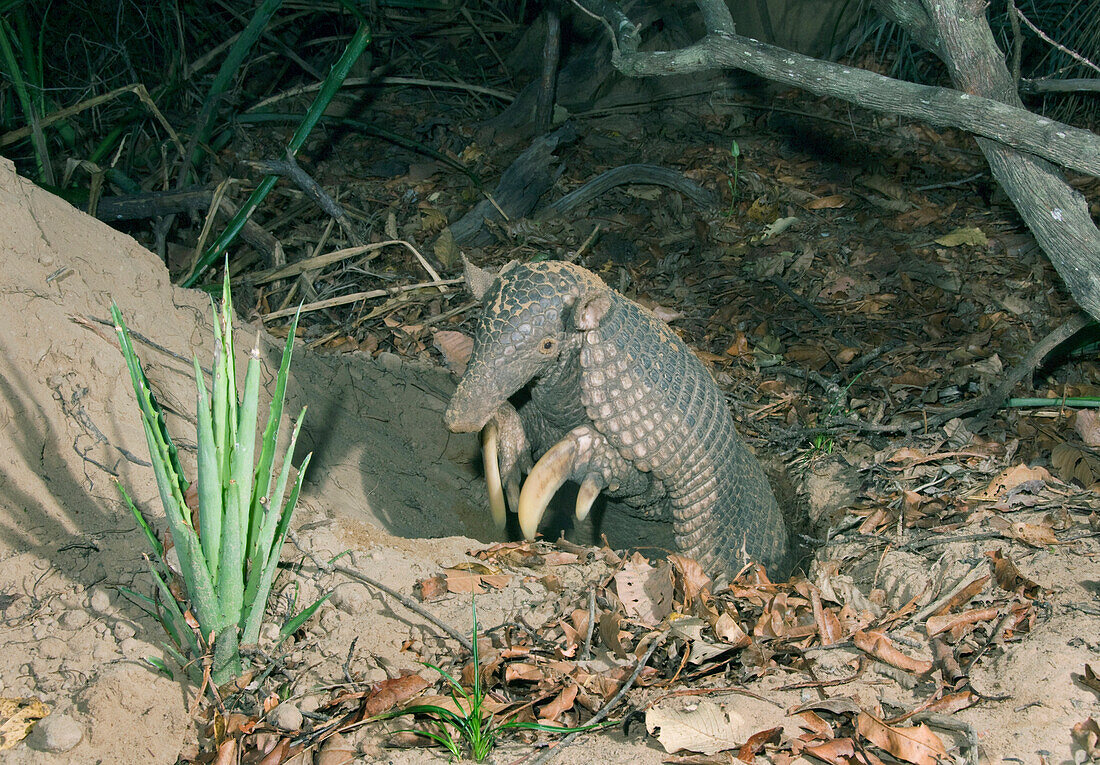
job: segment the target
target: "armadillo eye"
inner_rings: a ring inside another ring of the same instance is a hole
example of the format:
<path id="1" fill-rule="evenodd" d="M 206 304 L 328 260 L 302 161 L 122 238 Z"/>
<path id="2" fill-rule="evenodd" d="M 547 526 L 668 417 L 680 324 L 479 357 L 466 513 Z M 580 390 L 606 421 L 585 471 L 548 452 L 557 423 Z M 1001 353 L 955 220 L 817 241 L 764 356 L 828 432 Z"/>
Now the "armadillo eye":
<path id="1" fill-rule="evenodd" d="M 553 352 L 556 346 L 556 341 L 553 337 L 548 337 L 539 342 L 539 352 L 545 355 L 547 355 Z"/>

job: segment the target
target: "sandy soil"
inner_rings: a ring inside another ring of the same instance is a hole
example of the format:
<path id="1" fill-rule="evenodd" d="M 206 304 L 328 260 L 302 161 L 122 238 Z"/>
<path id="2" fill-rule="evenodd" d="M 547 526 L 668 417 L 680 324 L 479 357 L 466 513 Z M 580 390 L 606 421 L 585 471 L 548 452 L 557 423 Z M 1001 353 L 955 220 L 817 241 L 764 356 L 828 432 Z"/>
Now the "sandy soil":
<path id="1" fill-rule="evenodd" d="M 5 317 L 0 333 L 0 697 L 32 697 L 48 704 L 55 719 L 69 718 L 82 741 L 64 753 L 47 753 L 38 734 L 1 755 L 9 763 L 173 762 L 195 744 L 198 728 L 189 711 L 196 690 L 152 672 L 142 657 L 162 655 L 160 628 L 117 593 L 119 585 L 146 592 L 143 540 L 112 484 L 119 479 L 138 503 L 157 517 L 157 497 L 128 379 L 107 319 L 110 300 L 117 300 L 133 331 L 157 344 L 138 347 L 161 401 L 171 409 L 170 430 L 187 434 L 194 409 L 189 356 L 210 357 L 209 304 L 205 294 L 173 288 L 160 261 L 129 239 L 16 176 L 8 161 L 0 161 L 0 303 Z M 350 550 L 344 562 L 410 596 L 416 581 L 467 559 L 468 551 L 493 538 L 473 469 L 477 440 L 445 433 L 439 418 L 454 384 L 448 374 L 387 357 L 375 362 L 357 355 L 319 357 L 299 351 L 295 359 L 293 397 L 310 405 L 305 448 L 315 452 L 307 492 L 294 525 L 304 545 L 329 556 Z M 1100 560 L 1094 536 L 1063 547 L 1051 546 L 1019 557 L 1022 572 L 1050 590 L 1033 633 L 991 652 L 971 671 L 975 688 L 993 699 L 956 715 L 976 731 L 986 762 L 1072 762 L 1070 726 L 1100 712 L 1097 695 L 1072 679 L 1100 650 Z M 303 703 L 343 676 L 345 662 L 360 679 L 380 680 L 403 669 L 422 670 L 416 660 L 449 648 L 421 618 L 360 585 L 332 580 L 336 593 L 285 661 L 298 679 L 289 691 Z M 913 593 L 940 591 L 982 562 L 987 545 L 976 542 L 951 545 L 931 568 L 913 554 L 861 555 L 856 541 L 823 551 L 858 587 L 882 586 L 893 602 Z M 494 625 L 521 614 L 535 626 L 556 617 L 590 581 L 582 568 L 562 573 L 563 588 L 555 593 L 520 571 L 504 589 L 478 599 L 481 624 Z M 620 731 L 590 737 L 558 755 L 556 762 L 659 762 L 668 755 L 636 725 L 626 739 Z M 890 671 L 872 670 L 845 690 L 869 702 L 911 705 L 918 694 Z M 443 762 L 435 751 L 382 749 L 377 731 L 366 727 L 350 738 L 366 762 Z M 469 596 L 452 595 L 427 607 L 461 632 L 470 630 Z M 808 692 L 774 690 L 784 681 L 773 674 L 751 689 L 787 709 L 818 697 Z M 854 652 L 824 651 L 815 656 L 823 673 L 846 674 Z M 513 743 L 493 756 L 498 763 L 524 756 L 530 748 Z M 297 581 L 300 603 L 319 592 L 317 581 Z M 182 438 L 184 465 L 193 464 L 192 444 Z M 279 343 L 265 338 L 264 349 L 270 359 Z M 419 646 L 420 653 L 401 650 L 405 640 Z"/>

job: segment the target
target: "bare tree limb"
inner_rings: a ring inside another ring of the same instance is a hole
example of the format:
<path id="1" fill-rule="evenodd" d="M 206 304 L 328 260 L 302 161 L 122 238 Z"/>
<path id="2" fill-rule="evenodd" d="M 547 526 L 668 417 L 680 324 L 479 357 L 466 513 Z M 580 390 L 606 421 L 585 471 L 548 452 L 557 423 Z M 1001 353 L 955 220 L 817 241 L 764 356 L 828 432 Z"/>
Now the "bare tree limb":
<path id="1" fill-rule="evenodd" d="M 718 68 L 738 68 L 821 95 L 834 96 L 870 109 L 933 123 L 956 127 L 975 134 L 992 170 L 1081 307 L 1100 319 L 1100 233 L 1091 219 L 1084 197 L 1070 187 L 1051 163 L 1100 177 L 1100 136 L 1033 114 L 1023 108 L 984 18 L 985 3 L 976 0 L 875 0 L 876 8 L 905 27 L 915 39 L 945 61 L 959 90 L 918 85 L 815 59 L 713 28 L 697 44 L 675 51 L 640 52 L 638 31 L 610 0 L 572 0 L 590 14 L 601 17 L 614 37 L 612 64 L 628 76 L 669 75 Z M 707 21 L 721 19 L 718 0 L 696 0 Z M 992 73 L 996 69 L 996 86 L 990 86 Z"/>
<path id="2" fill-rule="evenodd" d="M 995 100 L 939 87 L 920 85 L 817 59 L 727 32 L 711 31 L 697 43 L 681 50 L 640 52 L 633 24 L 629 28 L 620 23 L 611 25 L 619 30 L 618 54 L 612 53 L 613 64 L 623 74 L 636 77 L 673 75 L 724 68 L 744 69 L 765 78 L 798 87 L 817 95 L 834 96 L 876 111 L 887 112 L 938 125 L 955 127 L 1037 155 L 1070 169 L 1100 177 L 1100 136 Z M 596 13 L 595 5 L 610 6 L 590 0 L 573 0 Z"/>
<path id="3" fill-rule="evenodd" d="M 985 155 L 995 178 L 1005 191 L 1065 282 L 1077 303 L 1095 318 L 1100 316 L 1100 232 L 1091 218 L 1085 198 L 1066 183 L 1055 166 L 1035 156 L 1014 151 L 997 142 L 978 137 L 977 142 Z M 961 90 L 997 99 L 1015 106 L 1022 105 L 1001 53 L 997 46 L 985 17 L 984 5 L 970 0 L 920 0 L 932 22 L 941 56 L 953 81 Z M 918 0 L 904 0 L 914 6 Z"/>

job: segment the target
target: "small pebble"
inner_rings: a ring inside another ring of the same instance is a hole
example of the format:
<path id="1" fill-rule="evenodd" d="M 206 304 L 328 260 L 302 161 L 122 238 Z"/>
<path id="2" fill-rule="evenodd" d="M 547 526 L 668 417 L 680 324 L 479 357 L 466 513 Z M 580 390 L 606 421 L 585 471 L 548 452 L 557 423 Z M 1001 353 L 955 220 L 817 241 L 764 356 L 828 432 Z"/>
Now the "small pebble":
<path id="1" fill-rule="evenodd" d="M 400 370 L 402 364 L 402 360 L 400 356 L 391 352 L 383 352 L 376 358 L 386 372 L 394 373 Z"/>
<path id="2" fill-rule="evenodd" d="M 354 584 L 337 586 L 330 601 L 339 609 L 353 615 L 370 611 L 375 604 L 366 588 Z"/>
<path id="3" fill-rule="evenodd" d="M 315 712 L 320 709 L 324 702 L 321 696 L 317 695 L 308 695 L 299 699 L 297 703 L 300 710 L 304 713 L 310 713 Z"/>
<path id="4" fill-rule="evenodd" d="M 116 644 L 112 641 L 98 641 L 95 645 L 92 652 L 92 657 L 95 661 L 100 663 L 116 659 L 120 656 Z"/>
<path id="5" fill-rule="evenodd" d="M 136 632 L 133 626 L 126 622 L 120 621 L 115 624 L 112 630 L 112 633 L 116 640 L 120 641 L 120 642 L 135 636 Z"/>
<path id="6" fill-rule="evenodd" d="M 106 614 L 110 611 L 111 605 L 110 597 L 106 590 L 97 587 L 93 591 L 89 599 L 89 606 L 95 612 L 101 614 Z"/>
<path id="7" fill-rule="evenodd" d="M 260 643 L 264 645 L 271 645 L 277 642 L 280 636 L 280 629 L 278 625 L 270 622 L 262 625 L 260 629 Z"/>
<path id="8" fill-rule="evenodd" d="M 304 719 L 301 711 L 293 704 L 289 702 L 283 702 L 273 709 L 269 714 L 269 720 L 276 728 L 290 732 L 294 732 L 301 729 Z"/>
<path id="9" fill-rule="evenodd" d="M 61 658 L 67 654 L 68 650 L 68 644 L 62 640 L 56 637 L 48 637 L 39 641 L 37 645 L 38 654 L 47 659 L 56 659 Z"/>
<path id="10" fill-rule="evenodd" d="M 55 714 L 46 717 L 37 723 L 31 733 L 27 743 L 33 748 L 43 752 L 62 753 L 70 751 L 80 743 L 83 737 L 83 731 L 80 725 L 68 715 L 60 714 Z"/>
<path id="11" fill-rule="evenodd" d="M 75 631 L 83 627 L 89 622 L 90 618 L 87 612 L 81 608 L 75 608 L 65 612 L 60 619 L 61 625 L 66 629 Z"/>
<path id="12" fill-rule="evenodd" d="M 327 610 L 321 615 L 320 622 L 320 626 L 325 634 L 329 634 L 337 629 L 342 620 L 338 613 L 334 610 Z"/>
<path id="13" fill-rule="evenodd" d="M 119 642 L 119 648 L 125 656 L 132 656 L 148 650 L 148 646 L 135 638 L 131 637 Z"/>

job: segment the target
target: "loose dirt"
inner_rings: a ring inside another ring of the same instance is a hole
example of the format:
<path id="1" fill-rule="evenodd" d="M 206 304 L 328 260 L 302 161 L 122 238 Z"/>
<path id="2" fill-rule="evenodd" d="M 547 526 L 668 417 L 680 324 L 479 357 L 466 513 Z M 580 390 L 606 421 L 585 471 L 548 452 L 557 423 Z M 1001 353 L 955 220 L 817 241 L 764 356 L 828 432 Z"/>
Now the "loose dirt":
<path id="1" fill-rule="evenodd" d="M 76 724 L 83 740 L 65 753 L 48 753 L 41 734 L 2 753 L 10 763 L 171 762 L 194 750 L 201 728 L 193 717 L 196 688 L 158 675 L 144 659 L 163 656 L 160 627 L 120 594 L 119 587 L 148 592 L 144 541 L 113 485 L 117 479 L 154 518 L 162 517 L 128 377 L 107 319 L 112 299 L 142 339 L 137 348 L 179 443 L 185 466 L 193 467 L 191 354 L 208 364 L 211 351 L 209 299 L 202 293 L 173 287 L 161 262 L 135 242 L 16 176 L 8 161 L 0 161 L 0 387 L 0 697 L 33 697 Z M 315 453 L 305 496 L 295 520 L 296 539 L 322 559 L 344 554 L 342 562 L 410 597 L 416 584 L 494 539 L 475 474 L 477 439 L 447 434 L 440 419 L 454 381 L 445 371 L 393 357 L 317 356 L 299 349 L 294 362 L 291 410 L 309 403 L 304 449 Z M 1100 559 L 1094 535 L 1068 545 L 1045 545 L 1017 555 L 1021 573 L 1045 589 L 1031 633 L 990 648 L 970 672 L 974 689 L 989 699 L 953 716 L 972 727 L 987 761 L 1072 762 L 1070 726 L 1100 712 L 1096 693 L 1074 679 L 1100 651 Z M 430 624 L 384 595 L 343 579 L 316 580 L 290 575 L 275 605 L 292 596 L 307 604 L 328 585 L 336 591 L 284 658 L 281 665 L 295 680 L 286 692 L 307 711 L 349 672 L 358 680 L 380 681 L 409 669 L 435 680 L 417 661 L 441 660 L 458 649 Z M 823 550 L 810 574 L 819 587 L 883 590 L 886 608 L 940 594 L 970 572 L 988 572 L 988 540 L 955 541 L 930 565 L 912 552 L 874 551 L 852 536 Z M 518 571 L 505 587 L 477 599 L 482 627 L 522 618 L 536 628 L 585 603 L 585 592 L 607 567 L 559 566 L 560 590 Z M 620 730 L 591 735 L 557 755 L 556 762 L 660 762 L 668 755 L 635 725 L 627 738 Z M 912 708 L 926 692 L 902 673 L 876 663 L 843 691 L 867 704 Z M 348 736 L 365 761 L 412 763 L 444 761 L 435 751 L 386 749 L 379 729 L 366 726 Z M 855 474 L 821 469 L 805 482 L 818 516 L 840 510 Z M 771 673 L 748 688 L 784 710 L 822 698 L 820 690 L 776 690 L 792 679 Z M 424 606 L 465 635 L 470 631 L 470 596 L 452 595 Z M 854 648 L 815 652 L 821 676 L 850 674 Z M 499 763 L 527 755 L 530 745 L 512 742 L 494 756 Z M 260 332 L 261 349 L 270 361 L 280 344 Z M 721 702 L 737 710 L 738 696 L 723 696 Z M 256 333 L 242 322 L 241 338 Z M 288 548 L 287 560 L 304 560 Z"/>

